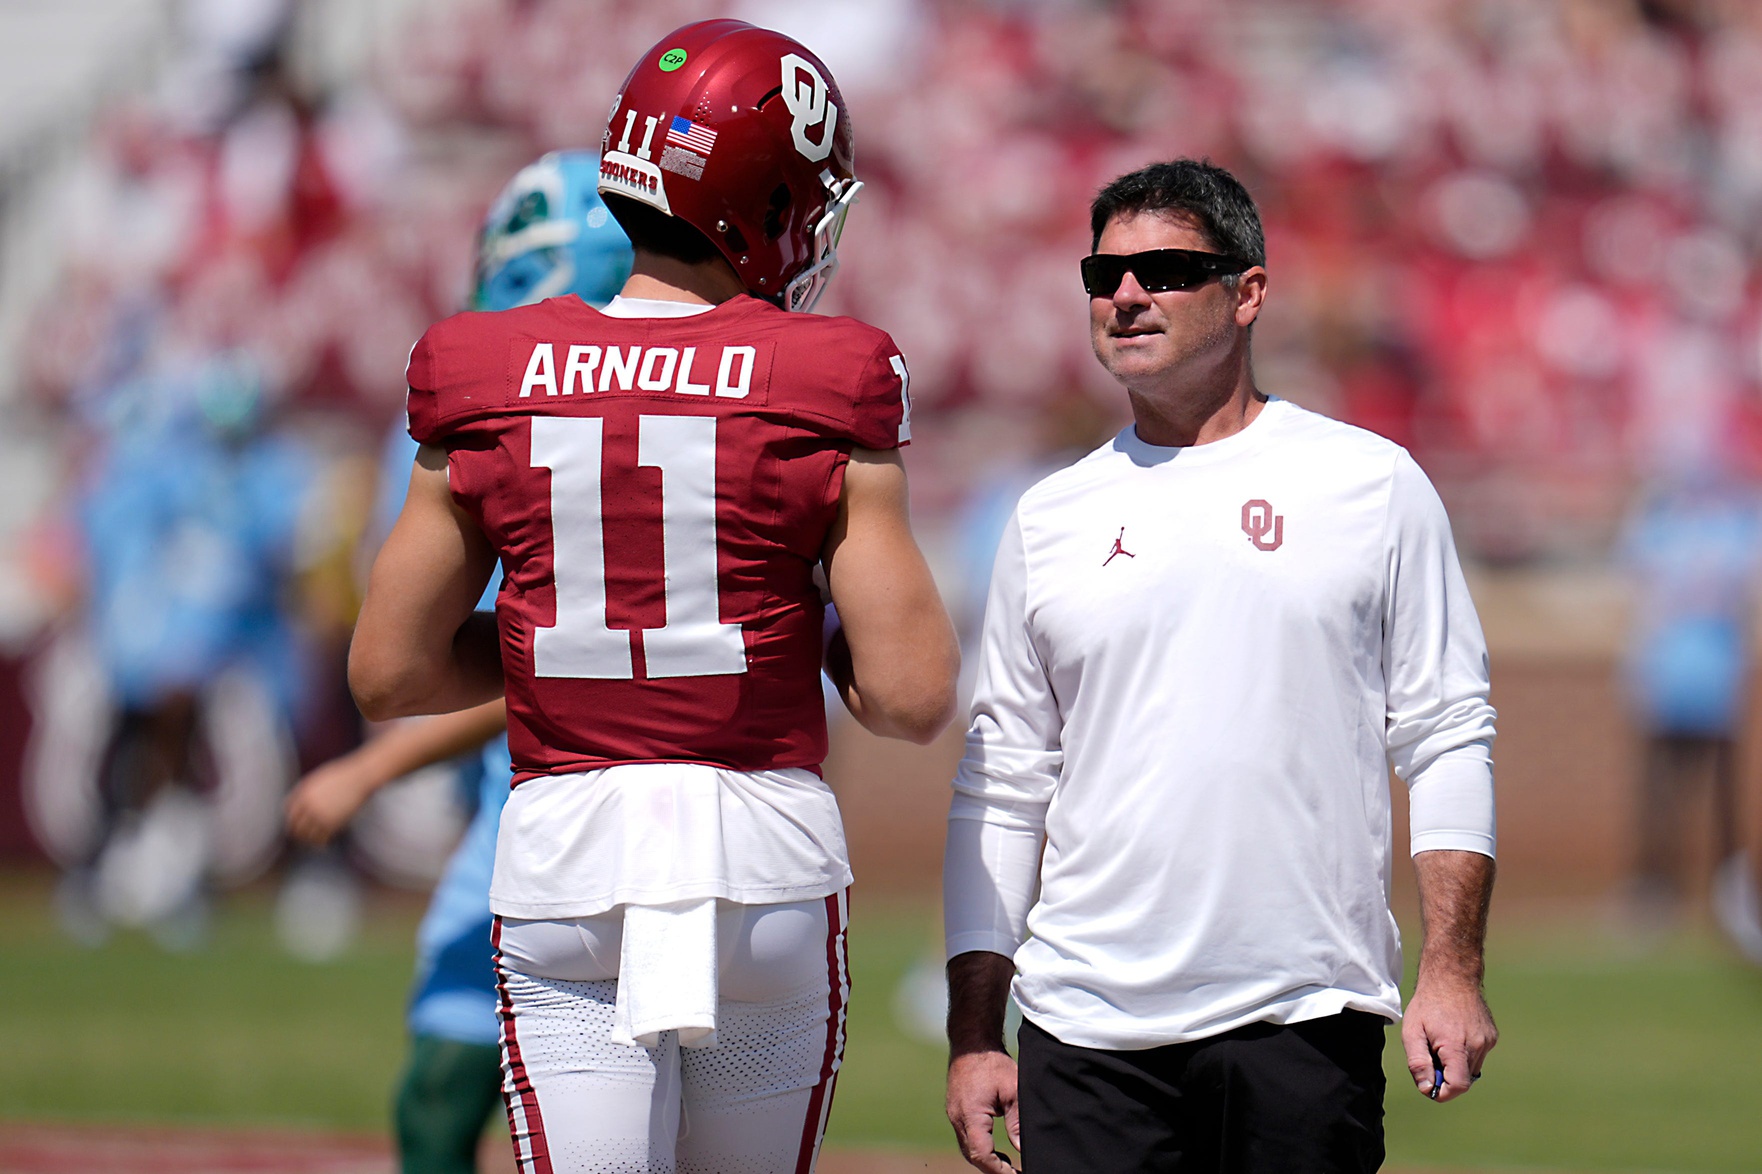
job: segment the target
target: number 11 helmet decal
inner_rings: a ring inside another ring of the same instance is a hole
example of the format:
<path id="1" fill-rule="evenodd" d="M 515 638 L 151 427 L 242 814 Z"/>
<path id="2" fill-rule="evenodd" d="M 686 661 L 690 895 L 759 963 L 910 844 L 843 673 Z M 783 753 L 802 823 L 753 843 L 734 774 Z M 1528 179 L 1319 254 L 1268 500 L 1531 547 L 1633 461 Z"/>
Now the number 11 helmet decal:
<path id="1" fill-rule="evenodd" d="M 848 211 L 862 185 L 854 177 L 854 150 L 849 113 L 828 68 L 805 47 L 785 35 L 727 18 L 689 24 L 661 40 L 638 61 L 613 104 L 602 141 L 599 192 L 634 199 L 685 221 L 705 235 L 731 264 L 748 291 L 790 310 L 811 311 L 836 270 L 838 243 Z"/>

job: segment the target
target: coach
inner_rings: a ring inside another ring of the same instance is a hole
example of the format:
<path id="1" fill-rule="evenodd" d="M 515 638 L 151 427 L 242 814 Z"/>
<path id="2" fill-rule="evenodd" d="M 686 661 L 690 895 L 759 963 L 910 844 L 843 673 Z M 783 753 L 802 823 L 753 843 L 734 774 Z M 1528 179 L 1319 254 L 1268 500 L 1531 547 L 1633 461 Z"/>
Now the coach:
<path id="1" fill-rule="evenodd" d="M 1226 170 L 1181 159 L 1123 176 L 1100 192 L 1090 212 L 1094 251 L 1082 264 L 1095 355 L 1127 391 L 1135 422 L 1104 447 L 1028 490 L 1002 540 L 988 602 L 967 751 L 954 782 L 945 867 L 951 1056 L 947 1109 L 969 1163 L 988 1172 L 1010 1169 L 992 1147 L 992 1118 L 1004 1115 L 1030 1174 L 1373 1171 L 1382 1163 L 1383 1029 L 1400 1015 L 1400 943 L 1387 898 L 1392 865 L 1389 765 L 1410 788 L 1412 848 L 1426 934 L 1402 1036 L 1416 1089 L 1442 1102 L 1467 1092 L 1497 1034 L 1481 992 L 1482 947 L 1494 870 L 1492 734 L 1485 646 L 1438 494 L 1400 446 L 1257 391 L 1250 362 L 1251 329 L 1267 294 L 1263 231 L 1252 198 Z M 1017 1067 L 1003 1047 L 1004 1008 L 1012 989 L 1023 1014 Z"/>

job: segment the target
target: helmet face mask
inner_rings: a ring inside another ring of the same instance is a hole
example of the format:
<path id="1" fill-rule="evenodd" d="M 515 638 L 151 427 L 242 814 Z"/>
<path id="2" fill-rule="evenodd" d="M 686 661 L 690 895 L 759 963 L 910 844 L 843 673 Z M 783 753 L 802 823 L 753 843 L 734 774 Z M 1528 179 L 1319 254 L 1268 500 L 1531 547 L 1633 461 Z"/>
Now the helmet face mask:
<path id="1" fill-rule="evenodd" d="M 813 229 L 814 253 L 812 263 L 785 287 L 782 303 L 785 308 L 793 311 L 812 312 L 840 266 L 837 251 L 850 209 L 855 203 L 864 184 L 853 179 L 843 182 Z"/>
<path id="2" fill-rule="evenodd" d="M 828 69 L 804 47 L 784 35 L 733 20 L 711 20 L 685 26 L 660 41 L 635 64 L 612 107 L 602 144 L 599 192 L 627 197 L 682 220 L 704 235 L 726 259 L 748 292 L 792 310 L 811 310 L 837 268 L 837 241 L 857 191 L 850 117 Z"/>

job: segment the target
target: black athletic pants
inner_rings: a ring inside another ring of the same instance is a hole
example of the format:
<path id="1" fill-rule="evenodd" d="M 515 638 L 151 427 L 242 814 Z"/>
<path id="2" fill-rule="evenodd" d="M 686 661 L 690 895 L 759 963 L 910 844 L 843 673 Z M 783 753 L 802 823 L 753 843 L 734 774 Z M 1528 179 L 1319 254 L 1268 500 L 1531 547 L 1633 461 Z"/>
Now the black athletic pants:
<path id="1" fill-rule="evenodd" d="M 1019 1092 L 1024 1174 L 1372 1174 L 1384 1158 L 1382 1054 L 1387 1020 L 1365 1012 L 1349 1012 L 1289 1025 L 1258 1023 L 1198 1041 L 1142 1050 L 1110 1051 L 1067 1045 L 1025 1019 L 1019 1033 Z"/>

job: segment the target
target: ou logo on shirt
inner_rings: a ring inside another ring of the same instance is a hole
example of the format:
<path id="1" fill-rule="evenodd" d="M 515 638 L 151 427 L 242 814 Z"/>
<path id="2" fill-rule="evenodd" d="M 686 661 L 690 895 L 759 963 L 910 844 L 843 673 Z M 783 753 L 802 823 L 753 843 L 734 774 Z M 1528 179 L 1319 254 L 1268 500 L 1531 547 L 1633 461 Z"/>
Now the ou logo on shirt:
<path id="1" fill-rule="evenodd" d="M 1241 518 L 1241 528 L 1256 548 L 1265 551 L 1274 551 L 1283 544 L 1283 516 L 1274 514 L 1273 509 L 1268 502 L 1262 499 L 1251 499 L 1242 505 Z"/>

